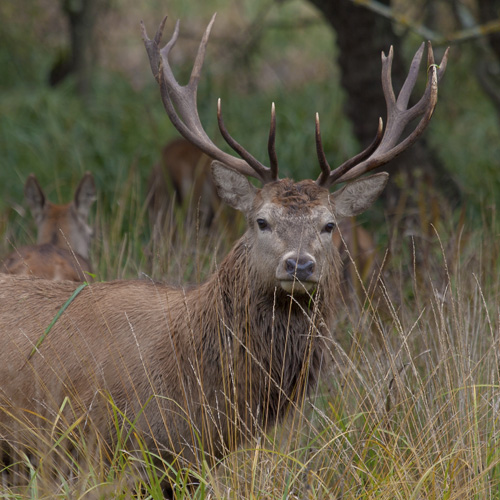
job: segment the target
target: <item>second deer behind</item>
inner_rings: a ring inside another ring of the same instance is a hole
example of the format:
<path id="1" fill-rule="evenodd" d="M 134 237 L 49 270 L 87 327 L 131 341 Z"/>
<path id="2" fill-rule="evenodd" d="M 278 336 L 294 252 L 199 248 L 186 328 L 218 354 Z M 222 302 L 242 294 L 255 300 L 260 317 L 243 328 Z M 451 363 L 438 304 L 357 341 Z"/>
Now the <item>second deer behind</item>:
<path id="1" fill-rule="evenodd" d="M 55 280 L 83 281 L 89 279 L 89 275 L 92 271 L 89 259 L 91 238 L 94 232 L 87 222 L 90 208 L 96 198 L 96 191 L 94 179 L 91 173 L 87 171 L 81 180 L 70 203 L 63 205 L 57 205 L 50 202 L 46 197 L 39 183 L 34 174 L 29 175 L 25 185 L 25 198 L 37 225 L 37 244 L 17 248 L 2 261 L 1 271 L 11 274 L 25 275 Z"/>
<path id="2" fill-rule="evenodd" d="M 200 149 L 183 138 L 177 138 L 166 144 L 162 151 L 160 162 L 153 167 L 148 183 L 148 205 L 150 221 L 155 230 L 161 232 L 169 218 L 170 211 L 176 207 L 184 207 L 186 215 L 185 224 L 195 224 L 207 229 L 211 224 L 220 204 L 218 195 L 210 173 L 210 164 L 212 159 L 201 151 Z"/>

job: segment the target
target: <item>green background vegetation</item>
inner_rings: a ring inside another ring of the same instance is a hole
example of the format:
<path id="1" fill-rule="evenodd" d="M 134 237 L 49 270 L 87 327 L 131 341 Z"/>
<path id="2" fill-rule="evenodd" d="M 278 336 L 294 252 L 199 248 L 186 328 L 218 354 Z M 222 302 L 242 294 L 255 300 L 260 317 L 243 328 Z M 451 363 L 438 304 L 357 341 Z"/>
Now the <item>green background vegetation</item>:
<path id="1" fill-rule="evenodd" d="M 242 1 L 230 6 L 223 2 L 207 2 L 194 8 L 193 2 L 143 2 L 139 5 L 124 0 L 113 4 L 98 25 L 96 58 L 98 62 L 89 97 L 83 100 L 77 94 L 71 78 L 55 89 L 47 86 L 50 69 L 67 44 L 64 21 L 55 2 L 3 2 L 1 9 L 4 28 L 0 37 L 0 187 L 0 211 L 3 229 L 10 220 L 15 224 L 7 230 L 8 239 L 18 244 L 33 238 L 33 227 L 23 208 L 23 182 L 31 171 L 37 175 L 50 198 L 56 202 L 66 201 L 83 172 L 90 169 L 95 175 L 99 192 L 99 210 L 109 215 L 123 202 L 144 211 L 145 183 L 151 167 L 158 160 L 160 148 L 176 134 L 163 111 L 157 87 L 151 75 L 140 36 L 139 21 L 143 17 L 151 34 L 166 10 L 170 15 L 166 31 L 170 33 L 177 18 L 181 18 L 181 37 L 174 52 L 173 64 L 180 81 L 186 81 L 198 39 L 212 12 L 218 11 L 201 83 L 198 98 L 201 117 L 209 133 L 224 148 L 215 124 L 216 99 L 222 97 L 226 122 L 232 135 L 264 162 L 270 103 L 276 101 L 278 120 L 277 148 L 282 173 L 296 178 L 315 177 L 318 172 L 314 143 L 314 112 L 320 111 L 325 149 L 332 164 L 336 165 L 359 150 L 342 110 L 343 97 L 335 61 L 334 34 L 308 2 Z M 466 44 L 453 47 L 446 76 L 441 86 L 438 108 L 426 136 L 463 191 L 463 203 L 470 214 L 481 214 L 484 208 L 496 205 L 500 191 L 498 170 L 499 146 L 499 125 L 493 105 L 480 89 L 474 77 L 474 51 Z M 406 45 L 395 49 L 411 54 L 419 41 L 413 35 L 406 37 Z M 131 214 L 124 213 L 121 232 L 131 231 Z M 134 204 L 122 201 L 123 192 L 133 192 Z M 148 239 L 146 223 L 141 238 Z M 10 248 L 4 237 L 2 250 Z"/>

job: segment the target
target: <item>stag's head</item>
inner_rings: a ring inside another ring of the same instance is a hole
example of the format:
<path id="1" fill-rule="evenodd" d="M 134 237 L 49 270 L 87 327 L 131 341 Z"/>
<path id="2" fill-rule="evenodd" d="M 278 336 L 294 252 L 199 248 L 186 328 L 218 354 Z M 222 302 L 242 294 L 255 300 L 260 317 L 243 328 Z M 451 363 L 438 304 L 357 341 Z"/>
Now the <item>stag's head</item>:
<path id="1" fill-rule="evenodd" d="M 215 161 L 212 166 L 212 172 L 221 198 L 229 205 L 243 212 L 247 219 L 247 230 L 246 237 L 251 268 L 259 272 L 259 282 L 273 288 L 279 285 L 284 291 L 298 293 L 312 292 L 325 272 L 330 269 L 337 254 L 337 249 L 333 242 L 332 235 L 340 218 L 360 213 L 375 200 L 385 185 L 388 176 L 384 173 L 351 183 L 341 190 L 334 193 L 310 180 L 295 182 L 289 179 L 277 180 L 266 184 L 260 189 L 253 186 L 245 176 L 229 169 L 223 164 Z"/>
<path id="2" fill-rule="evenodd" d="M 213 158 L 212 172 L 220 197 L 229 205 L 245 214 L 249 226 L 245 235 L 251 267 L 259 270 L 261 281 L 273 287 L 278 286 L 286 292 L 307 293 L 315 289 L 324 273 L 328 271 L 337 252 L 331 236 L 341 218 L 357 215 L 367 209 L 377 198 L 384 188 L 388 178 L 387 172 L 361 177 L 365 173 L 385 164 L 412 144 L 423 131 L 429 122 L 436 104 L 438 82 L 445 70 L 447 59 L 446 52 L 439 67 L 435 64 L 430 43 L 428 50 L 428 80 L 424 95 L 414 106 L 408 107 L 410 95 L 416 82 L 424 48 L 423 43 L 415 55 L 407 78 L 396 100 L 391 82 L 392 46 L 387 57 L 382 53 L 382 84 L 387 106 L 387 121 L 385 130 L 381 118 L 374 141 L 365 150 L 333 170 L 328 163 L 322 146 L 319 119 L 316 114 L 316 147 L 321 173 L 318 179 L 295 182 L 289 179 L 279 179 L 275 142 L 276 121 L 274 103 L 271 112 L 271 124 L 268 142 L 269 166 L 264 165 L 241 146 L 227 131 L 222 116 L 220 99 L 218 103 L 218 123 L 222 136 L 239 157 L 228 154 L 217 147 L 206 134 L 198 116 L 196 100 L 197 88 L 210 32 L 215 18 L 215 14 L 203 35 L 188 85 L 182 86 L 176 81 L 168 60 L 169 54 L 177 39 L 179 30 L 178 22 L 169 42 L 160 50 L 160 44 L 166 17 L 162 22 L 153 40 L 149 39 L 143 26 L 143 37 L 150 61 L 152 71 L 159 85 L 164 106 L 172 123 L 183 136 Z M 410 134 L 400 141 L 401 136 L 407 125 L 419 116 L 423 116 Z M 246 177 L 256 178 L 261 184 L 260 189 L 250 183 Z M 350 181 L 340 190 L 331 192 L 333 185 Z"/>

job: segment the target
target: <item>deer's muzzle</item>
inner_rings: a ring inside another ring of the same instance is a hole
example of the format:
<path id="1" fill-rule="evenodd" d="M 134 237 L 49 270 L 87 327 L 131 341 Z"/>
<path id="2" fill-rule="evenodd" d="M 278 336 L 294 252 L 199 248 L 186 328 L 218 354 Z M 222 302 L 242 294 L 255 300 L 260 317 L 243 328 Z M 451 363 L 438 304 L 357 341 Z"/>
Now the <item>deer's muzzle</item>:
<path id="1" fill-rule="evenodd" d="M 315 269 L 315 263 L 313 259 L 308 256 L 307 257 L 291 258 L 286 259 L 284 264 L 286 273 L 293 279 L 296 279 L 300 281 L 308 281 L 313 274 Z"/>
<path id="2" fill-rule="evenodd" d="M 276 273 L 276 277 L 283 289 L 288 292 L 294 291 L 299 293 L 309 291 L 316 287 L 318 279 L 315 273 L 316 267 L 316 261 L 311 255 L 307 254 L 298 255 L 296 254 L 289 254 L 284 256 L 279 265 Z"/>

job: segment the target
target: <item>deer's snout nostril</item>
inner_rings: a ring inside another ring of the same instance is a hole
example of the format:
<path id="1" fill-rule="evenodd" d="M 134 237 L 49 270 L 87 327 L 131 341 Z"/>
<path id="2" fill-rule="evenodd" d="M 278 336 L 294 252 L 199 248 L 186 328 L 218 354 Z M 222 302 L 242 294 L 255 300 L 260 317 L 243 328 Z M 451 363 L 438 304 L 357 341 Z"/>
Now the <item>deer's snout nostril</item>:
<path id="1" fill-rule="evenodd" d="M 285 269 L 288 274 L 292 274 L 296 271 L 295 270 L 297 264 L 295 259 L 286 259 L 285 264 Z"/>
<path id="2" fill-rule="evenodd" d="M 309 258 L 302 258 L 302 257 L 298 259 L 298 261 L 294 258 L 290 258 L 286 259 L 285 264 L 285 269 L 288 274 L 293 277 L 301 281 L 307 281 L 313 273 L 315 269 L 315 262 Z"/>

